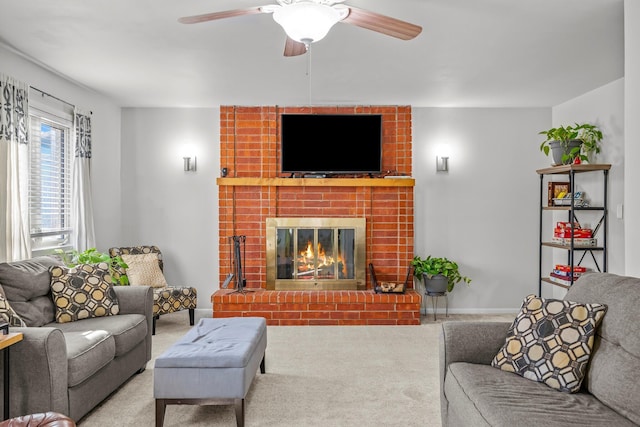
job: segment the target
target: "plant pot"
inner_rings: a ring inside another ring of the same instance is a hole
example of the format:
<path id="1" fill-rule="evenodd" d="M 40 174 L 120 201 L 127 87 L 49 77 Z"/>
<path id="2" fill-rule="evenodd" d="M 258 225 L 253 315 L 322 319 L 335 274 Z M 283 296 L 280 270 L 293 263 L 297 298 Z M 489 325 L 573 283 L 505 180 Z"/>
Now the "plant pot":
<path id="1" fill-rule="evenodd" d="M 563 162 L 563 157 L 565 154 L 569 155 L 574 148 L 579 148 L 582 144 L 582 140 L 577 139 L 573 139 L 568 141 L 567 147 L 563 147 L 561 144 L 561 141 L 550 141 L 549 146 L 551 150 L 554 164 L 555 165 L 569 164 L 573 162 L 573 158 L 568 158 Z"/>
<path id="2" fill-rule="evenodd" d="M 448 284 L 448 277 L 441 275 L 435 275 L 430 278 L 423 274 L 423 280 L 425 287 L 426 293 L 443 293 L 447 292 Z"/>

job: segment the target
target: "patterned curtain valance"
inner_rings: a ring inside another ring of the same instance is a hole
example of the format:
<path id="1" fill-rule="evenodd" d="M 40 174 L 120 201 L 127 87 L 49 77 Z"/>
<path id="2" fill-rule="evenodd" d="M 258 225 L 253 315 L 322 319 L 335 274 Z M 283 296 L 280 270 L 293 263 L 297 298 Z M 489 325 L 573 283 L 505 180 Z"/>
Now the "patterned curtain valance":
<path id="1" fill-rule="evenodd" d="M 28 144 L 28 95 L 29 89 L 28 85 L 3 74 L 0 74 L 0 141 L 9 142 L 16 142 L 24 144 Z"/>

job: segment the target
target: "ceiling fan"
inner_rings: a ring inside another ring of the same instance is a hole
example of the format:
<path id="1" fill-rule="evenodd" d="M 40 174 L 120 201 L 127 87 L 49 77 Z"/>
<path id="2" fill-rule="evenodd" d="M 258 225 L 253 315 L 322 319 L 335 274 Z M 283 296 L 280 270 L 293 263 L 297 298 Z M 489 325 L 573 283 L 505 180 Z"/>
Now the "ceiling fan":
<path id="1" fill-rule="evenodd" d="M 335 23 L 340 22 L 353 25 L 404 40 L 414 39 L 422 31 L 422 27 L 384 15 L 355 7 L 343 5 L 346 0 L 276 0 L 278 4 L 273 4 L 185 17 L 178 19 L 180 23 L 191 24 L 246 15 L 262 13 L 271 13 L 275 21 L 282 26 L 287 35 L 284 52 L 284 56 L 296 56 L 306 53 L 311 43 L 321 40 L 328 32 Z"/>

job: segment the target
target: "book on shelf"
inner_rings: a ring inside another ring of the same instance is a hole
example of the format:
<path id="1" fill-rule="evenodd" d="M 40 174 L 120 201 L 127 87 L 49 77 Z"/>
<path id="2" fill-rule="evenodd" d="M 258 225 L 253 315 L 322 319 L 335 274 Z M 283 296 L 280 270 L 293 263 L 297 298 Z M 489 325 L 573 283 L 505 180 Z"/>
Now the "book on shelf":
<path id="1" fill-rule="evenodd" d="M 557 283 L 568 286 L 572 285 L 572 281 L 570 277 L 556 275 L 558 274 L 550 273 L 549 275 L 549 279 L 554 282 Z M 575 282 L 576 278 L 574 278 L 573 282 Z"/>
<path id="2" fill-rule="evenodd" d="M 569 279 L 572 275 L 574 279 L 574 280 L 581 276 L 584 273 L 575 271 L 572 273 L 556 269 L 555 268 L 552 272 L 555 276 L 559 277 L 563 277 Z"/>
<path id="3" fill-rule="evenodd" d="M 574 247 L 593 247 L 597 246 L 597 238 L 578 238 L 574 237 L 573 240 Z M 551 242 L 562 245 L 570 246 L 572 240 L 571 238 L 557 237 L 554 236 Z"/>
<path id="4" fill-rule="evenodd" d="M 571 266 L 564 264 L 556 264 L 554 268 L 556 270 L 562 271 L 568 273 L 572 271 L 575 272 L 583 273 L 587 271 L 587 268 L 583 266 L 575 266 L 574 264 L 573 269 Z"/>
<path id="5" fill-rule="evenodd" d="M 549 207 L 553 206 L 553 200 L 557 197 L 566 195 L 569 191 L 569 182 L 548 182 L 548 197 L 547 206 Z"/>

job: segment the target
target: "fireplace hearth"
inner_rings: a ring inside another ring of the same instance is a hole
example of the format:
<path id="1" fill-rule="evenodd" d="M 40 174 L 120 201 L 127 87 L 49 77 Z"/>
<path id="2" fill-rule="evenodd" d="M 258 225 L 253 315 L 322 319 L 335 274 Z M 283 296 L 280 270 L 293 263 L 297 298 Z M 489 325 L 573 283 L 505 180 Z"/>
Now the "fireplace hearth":
<path id="1" fill-rule="evenodd" d="M 267 218 L 266 227 L 266 271 L 266 289 L 273 290 L 361 290 L 366 288 L 365 266 L 366 262 L 366 220 L 362 218 Z"/>

